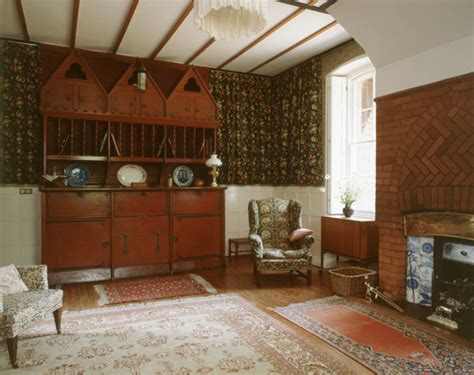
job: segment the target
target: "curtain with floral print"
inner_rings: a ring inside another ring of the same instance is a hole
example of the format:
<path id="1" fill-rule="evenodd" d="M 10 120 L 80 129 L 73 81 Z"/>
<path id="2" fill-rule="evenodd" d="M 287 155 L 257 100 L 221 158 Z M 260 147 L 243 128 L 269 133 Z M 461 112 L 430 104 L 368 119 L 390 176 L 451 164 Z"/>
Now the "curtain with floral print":
<path id="1" fill-rule="evenodd" d="M 220 125 L 218 131 L 217 151 L 223 162 L 220 179 L 223 183 L 244 185 L 249 184 L 272 184 L 272 178 L 274 165 L 272 145 L 273 129 L 273 109 L 271 101 L 272 79 L 268 77 L 230 72 L 210 70 L 209 85 L 213 96 L 217 102 Z"/>
<path id="2" fill-rule="evenodd" d="M 308 185 L 319 186 L 323 184 L 324 168 L 321 69 L 319 57 L 315 57 L 274 77 L 270 77 L 212 70 L 209 76 L 209 85 L 218 106 L 220 125 L 218 132 L 218 152 L 224 163 L 221 173 L 221 181 L 228 184 Z"/>
<path id="3" fill-rule="evenodd" d="M 41 71 L 40 48 L 35 45 L 6 41 L 0 41 L 0 183 L 25 184 L 37 184 L 39 179 L 41 143 L 41 122 L 39 110 L 39 104 L 41 80 Z"/>

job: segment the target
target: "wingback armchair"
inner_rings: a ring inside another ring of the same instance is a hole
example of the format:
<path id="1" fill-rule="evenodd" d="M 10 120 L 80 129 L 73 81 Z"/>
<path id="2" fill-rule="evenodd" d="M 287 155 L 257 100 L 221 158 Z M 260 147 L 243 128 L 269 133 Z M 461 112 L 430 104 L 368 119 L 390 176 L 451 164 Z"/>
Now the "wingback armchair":
<path id="1" fill-rule="evenodd" d="M 259 277 L 262 271 L 288 271 L 291 275 L 298 274 L 307 278 L 307 286 L 311 285 L 312 279 L 311 266 L 312 262 L 311 247 L 315 237 L 307 236 L 291 243 L 288 238 L 290 233 L 302 227 L 301 213 L 302 207 L 298 201 L 269 198 L 261 200 L 250 200 L 248 208 L 250 230 L 249 235 L 249 241 L 253 252 L 254 270 L 257 286 L 260 286 Z"/>
<path id="2" fill-rule="evenodd" d="M 0 295 L 0 336 L 6 338 L 10 360 L 13 368 L 17 368 L 17 355 L 18 337 L 19 333 L 31 325 L 33 321 L 47 318 L 53 315 L 55 322 L 57 333 L 61 334 L 61 317 L 63 298 L 63 291 L 59 289 L 48 289 L 47 268 L 44 264 L 36 266 L 17 266 L 20 276 L 27 287 L 29 291 L 11 294 L 4 296 Z"/>

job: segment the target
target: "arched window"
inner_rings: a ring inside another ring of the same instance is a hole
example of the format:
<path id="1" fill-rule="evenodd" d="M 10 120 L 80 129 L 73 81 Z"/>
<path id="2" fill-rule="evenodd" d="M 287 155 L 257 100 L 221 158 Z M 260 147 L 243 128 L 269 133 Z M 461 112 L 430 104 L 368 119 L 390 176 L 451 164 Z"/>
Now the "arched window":
<path id="1" fill-rule="evenodd" d="M 338 214 L 342 212 L 343 205 L 340 201 L 341 190 L 349 184 L 359 191 L 359 197 L 352 206 L 356 216 L 375 216 L 375 145 L 376 135 L 375 112 L 375 70 L 367 56 L 352 61 L 336 69 L 327 77 L 328 129 L 328 169 L 330 177 L 329 181 L 328 210 L 329 214 Z"/>

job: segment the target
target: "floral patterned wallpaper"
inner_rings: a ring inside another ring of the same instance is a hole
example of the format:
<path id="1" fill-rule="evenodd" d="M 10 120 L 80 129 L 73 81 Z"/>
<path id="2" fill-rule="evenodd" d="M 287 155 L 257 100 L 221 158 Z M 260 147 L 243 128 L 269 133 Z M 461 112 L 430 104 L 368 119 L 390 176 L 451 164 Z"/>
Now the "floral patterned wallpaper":
<path id="1" fill-rule="evenodd" d="M 40 168 L 41 132 L 41 121 L 39 111 L 39 99 L 41 80 L 41 74 L 40 51 L 38 46 L 7 41 L 0 41 L 0 183 L 25 184 L 38 184 L 38 172 Z"/>

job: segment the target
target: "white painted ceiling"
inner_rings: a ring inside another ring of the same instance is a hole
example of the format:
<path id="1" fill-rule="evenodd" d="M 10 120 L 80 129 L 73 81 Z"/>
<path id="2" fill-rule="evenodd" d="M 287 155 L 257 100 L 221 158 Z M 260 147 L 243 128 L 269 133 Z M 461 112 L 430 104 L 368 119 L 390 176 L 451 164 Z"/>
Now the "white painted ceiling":
<path id="1" fill-rule="evenodd" d="M 148 58 L 164 38 L 192 0 L 140 0 L 116 54 Z M 105 52 L 110 52 L 121 30 L 131 4 L 131 0 L 80 0 L 75 48 Z M 223 69 L 243 72 L 247 72 L 335 20 L 331 15 L 305 10 L 289 22 L 226 66 Z M 70 47 L 72 17 L 74 0 L 22 0 L 26 23 L 31 41 Z M 305 60 L 314 55 L 325 51 L 352 38 L 342 26 L 336 25 L 307 42 L 258 69 L 254 73 L 269 75 L 275 75 Z M 269 21 L 265 29 L 259 34 L 252 37 L 233 41 L 219 40 L 215 42 L 194 60 L 193 64 L 212 68 L 216 68 L 265 32 L 296 11 L 297 7 L 269 0 Z M 184 63 L 210 39 L 208 35 L 194 29 L 193 12 L 191 12 L 155 59 L 166 61 Z M 16 0 L 0 0 L 0 37 L 24 40 Z"/>

